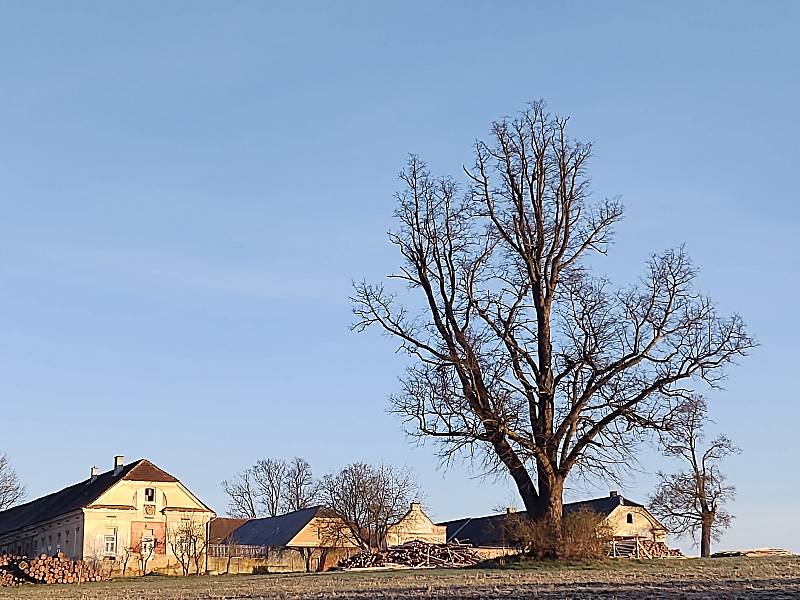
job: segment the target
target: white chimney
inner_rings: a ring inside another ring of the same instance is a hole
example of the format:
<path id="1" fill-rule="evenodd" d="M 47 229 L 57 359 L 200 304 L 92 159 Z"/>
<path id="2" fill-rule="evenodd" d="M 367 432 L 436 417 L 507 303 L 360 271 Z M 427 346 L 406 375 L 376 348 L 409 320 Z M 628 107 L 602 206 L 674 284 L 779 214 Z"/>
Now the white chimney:
<path id="1" fill-rule="evenodd" d="M 90 470 L 90 481 L 93 481 L 92 482 L 96 480 L 98 476 L 98 470 L 96 466 L 92 466 Z"/>
<path id="2" fill-rule="evenodd" d="M 514 507 L 507 507 L 506 510 L 506 514 L 510 515 L 516 513 L 516 508 Z"/>
<path id="3" fill-rule="evenodd" d="M 422 509 L 421 503 L 416 501 L 411 503 L 411 510 L 414 511 L 421 511 Z"/>
<path id="4" fill-rule="evenodd" d="M 120 474 L 123 468 L 124 464 L 124 456 L 120 455 L 114 456 L 114 477 Z"/>

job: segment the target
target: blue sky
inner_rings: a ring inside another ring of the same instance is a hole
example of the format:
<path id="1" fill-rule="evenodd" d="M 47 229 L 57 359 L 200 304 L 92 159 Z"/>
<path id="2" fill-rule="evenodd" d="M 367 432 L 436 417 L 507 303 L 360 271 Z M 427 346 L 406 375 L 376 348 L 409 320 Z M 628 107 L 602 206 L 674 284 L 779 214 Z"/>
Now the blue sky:
<path id="1" fill-rule="evenodd" d="M 732 509 L 738 517 L 722 547 L 781 546 L 800 551 L 800 525 L 794 517 L 800 485 L 793 451 L 800 411 L 794 380 L 799 332 L 796 311 L 800 210 L 797 199 L 800 86 L 800 6 L 792 2 L 623 3 L 297 2 L 5 3 L 0 9 L 0 439 L 33 497 L 86 477 L 91 464 L 109 468 L 114 454 L 150 458 L 183 479 L 221 514 L 227 506 L 218 483 L 263 456 L 305 456 L 319 475 L 357 459 L 408 464 L 418 470 L 431 513 L 440 519 L 488 513 L 515 498 L 508 482 L 476 480 L 467 465 L 438 469 L 430 447 L 414 448 L 385 408 L 403 364 L 390 341 L 376 333 L 350 333 L 350 280 L 379 278 L 399 263 L 384 234 L 391 224 L 396 175 L 409 152 L 420 153 L 435 172 L 457 174 L 491 121 L 544 97 L 553 111 L 572 115 L 573 134 L 597 143 L 591 170 L 596 197 L 621 195 L 628 211 L 603 272 L 623 284 L 636 278 L 649 254 L 683 242 L 701 270 L 700 287 L 726 311 L 739 311 L 762 346 L 730 373 L 725 391 L 709 395 L 715 420 L 745 451 L 727 464 L 740 496 Z M 623 491 L 634 499 L 645 499 L 654 482 L 650 471 L 671 466 L 653 452 Z"/>

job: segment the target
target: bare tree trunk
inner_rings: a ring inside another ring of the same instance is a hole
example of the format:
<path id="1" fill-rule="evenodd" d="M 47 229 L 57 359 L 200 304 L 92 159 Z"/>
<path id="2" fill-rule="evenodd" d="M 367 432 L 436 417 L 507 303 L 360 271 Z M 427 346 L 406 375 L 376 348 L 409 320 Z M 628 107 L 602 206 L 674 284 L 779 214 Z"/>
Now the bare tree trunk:
<path id="1" fill-rule="evenodd" d="M 548 554 L 553 558 L 560 558 L 563 547 L 563 533 L 562 529 L 563 507 L 563 494 L 564 482 L 563 478 L 554 475 L 549 476 L 543 473 L 539 477 L 540 514 L 537 518 L 542 519 L 552 531 L 552 546 Z"/>
<path id="2" fill-rule="evenodd" d="M 701 558 L 709 558 L 711 554 L 711 539 L 713 519 L 713 516 L 710 512 L 703 515 L 701 523 Z"/>
<path id="3" fill-rule="evenodd" d="M 530 516 L 535 518 L 541 515 L 542 511 L 541 504 L 541 498 L 525 465 L 519 458 L 505 438 L 498 433 L 492 443 L 500 459 L 506 466 L 517 487 L 526 510 Z"/>

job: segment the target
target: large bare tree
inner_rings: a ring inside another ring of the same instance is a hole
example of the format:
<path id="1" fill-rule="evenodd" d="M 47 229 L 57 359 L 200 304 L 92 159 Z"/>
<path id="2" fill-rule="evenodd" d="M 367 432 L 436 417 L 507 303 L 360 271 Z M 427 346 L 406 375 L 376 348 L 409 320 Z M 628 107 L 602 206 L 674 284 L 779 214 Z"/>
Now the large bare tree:
<path id="1" fill-rule="evenodd" d="M 416 477 L 410 470 L 382 464 L 376 466 L 363 463 L 354 463 L 333 474 L 326 474 L 319 483 L 318 491 L 321 503 L 348 526 L 353 539 L 365 549 L 372 549 L 385 546 L 388 528 L 399 520 L 407 511 L 410 503 L 418 494 L 419 490 Z"/>
<path id="2" fill-rule="evenodd" d="M 6 453 L 0 453 L 0 511 L 5 510 L 13 506 L 25 497 L 25 488 L 22 484 L 16 472 L 12 467 Z"/>
<path id="3" fill-rule="evenodd" d="M 654 494 L 649 501 L 651 509 L 673 533 L 679 535 L 690 534 L 694 540 L 700 539 L 701 557 L 710 557 L 712 539 L 718 539 L 724 529 L 730 526 L 733 518 L 724 506 L 735 498 L 735 487 L 727 483 L 726 477 L 719 468 L 719 462 L 727 456 L 741 452 L 726 435 L 720 435 L 705 446 L 704 426 L 707 421 L 707 404 L 701 396 L 689 398 L 676 417 L 673 427 L 666 433 L 665 454 L 679 459 L 684 463 L 685 469 L 672 474 L 658 473 L 658 483 Z"/>
<path id="4" fill-rule="evenodd" d="M 362 282 L 355 285 L 353 300 L 357 331 L 375 325 L 397 339 L 412 360 L 403 379 L 403 392 L 392 398 L 393 409 L 406 420 L 411 435 L 437 438 L 445 461 L 460 452 L 483 459 L 489 468 L 505 470 L 514 480 L 529 515 L 561 522 L 563 486 L 569 473 L 607 474 L 630 462 L 633 445 L 648 429 L 660 429 L 687 391 L 701 381 L 717 386 L 726 366 L 754 345 L 739 316 L 720 316 L 713 303 L 694 289 L 696 271 L 682 248 L 652 256 L 638 284 L 619 288 L 592 272 L 591 265 L 607 251 L 624 207 L 615 199 L 591 203 L 587 168 L 592 146 L 568 137 L 568 118 L 552 117 L 538 101 L 517 116 L 493 123 L 489 142 L 476 142 L 473 166 L 464 169 L 467 181 L 462 190 L 453 178 L 433 176 L 419 158 L 412 156 L 400 176 L 404 189 L 397 194 L 397 229 L 388 236 L 399 252 L 403 263 L 389 279 L 406 286 L 410 299 L 403 304 L 395 290 Z"/>

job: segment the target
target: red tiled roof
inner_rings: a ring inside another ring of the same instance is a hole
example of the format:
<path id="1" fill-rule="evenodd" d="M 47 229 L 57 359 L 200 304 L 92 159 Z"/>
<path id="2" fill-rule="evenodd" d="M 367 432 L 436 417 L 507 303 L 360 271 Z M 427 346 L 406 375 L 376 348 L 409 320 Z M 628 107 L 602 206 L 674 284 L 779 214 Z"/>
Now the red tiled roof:
<path id="1" fill-rule="evenodd" d="M 232 532 L 249 520 L 245 518 L 225 518 L 219 517 L 211 520 L 210 525 L 209 543 L 216 544 L 224 543 Z"/>
<path id="2" fill-rule="evenodd" d="M 176 478 L 162 470 L 146 459 L 143 459 L 136 462 L 134 467 L 123 476 L 123 479 L 128 480 L 151 482 L 179 482 Z"/>

